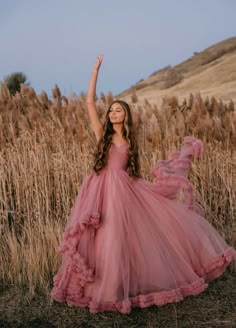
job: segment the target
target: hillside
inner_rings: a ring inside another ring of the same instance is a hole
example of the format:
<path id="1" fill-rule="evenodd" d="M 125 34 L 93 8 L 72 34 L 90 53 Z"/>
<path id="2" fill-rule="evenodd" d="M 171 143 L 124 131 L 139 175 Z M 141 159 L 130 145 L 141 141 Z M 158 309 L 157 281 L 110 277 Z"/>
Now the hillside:
<path id="1" fill-rule="evenodd" d="M 130 102 L 132 95 L 136 94 L 140 102 L 146 98 L 150 103 L 159 103 L 164 96 L 177 96 L 180 100 L 186 97 L 191 93 L 194 94 L 200 92 L 202 96 L 214 96 L 220 98 L 224 101 L 228 101 L 231 99 L 236 103 L 236 37 L 232 37 L 209 47 L 202 51 L 197 53 L 195 52 L 192 57 L 173 67 L 169 66 L 155 72 L 145 79 L 140 81 L 128 89 L 116 96 L 116 98 L 120 98 Z"/>

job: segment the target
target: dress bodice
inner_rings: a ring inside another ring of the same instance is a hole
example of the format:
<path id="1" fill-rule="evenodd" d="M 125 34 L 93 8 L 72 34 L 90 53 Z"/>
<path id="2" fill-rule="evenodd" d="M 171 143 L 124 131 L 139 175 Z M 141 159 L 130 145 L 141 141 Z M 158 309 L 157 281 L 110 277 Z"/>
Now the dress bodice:
<path id="1" fill-rule="evenodd" d="M 128 147 L 129 147 L 128 143 L 127 143 L 120 145 L 116 145 L 112 143 L 110 149 L 109 147 L 108 156 L 107 168 L 118 169 L 120 169 L 125 170 L 127 166 L 128 156 Z"/>

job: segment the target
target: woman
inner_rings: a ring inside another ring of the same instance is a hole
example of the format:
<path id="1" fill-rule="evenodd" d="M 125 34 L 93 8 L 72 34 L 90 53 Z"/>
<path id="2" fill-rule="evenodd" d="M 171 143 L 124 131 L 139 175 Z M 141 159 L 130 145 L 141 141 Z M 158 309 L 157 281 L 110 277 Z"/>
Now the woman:
<path id="1" fill-rule="evenodd" d="M 146 307 L 154 304 L 158 306 L 179 301 L 189 295 L 195 295 L 205 290 L 211 280 L 221 275 L 229 263 L 236 259 L 236 251 L 226 243 L 210 223 L 204 218 L 202 209 L 194 202 L 192 186 L 186 176 L 191 165 L 191 159 L 200 155 L 203 148 L 202 142 L 194 137 L 186 137 L 180 152 L 176 152 L 169 160 L 159 161 L 151 172 L 157 179 L 154 183 L 144 180 L 140 175 L 138 151 L 130 108 L 126 102 L 116 100 L 109 106 L 104 124 L 101 123 L 97 113 L 95 100 L 97 77 L 104 56 L 100 55 L 93 69 L 87 95 L 87 106 L 92 127 L 97 140 L 93 172 L 85 178 L 70 214 L 58 251 L 62 254 L 62 263 L 58 272 L 53 278 L 54 286 L 51 292 L 51 297 L 60 302 L 65 301 L 70 305 L 80 307 L 88 307 L 91 313 L 108 310 L 129 313 L 133 307 Z M 182 200 L 177 199 L 182 192 Z"/>

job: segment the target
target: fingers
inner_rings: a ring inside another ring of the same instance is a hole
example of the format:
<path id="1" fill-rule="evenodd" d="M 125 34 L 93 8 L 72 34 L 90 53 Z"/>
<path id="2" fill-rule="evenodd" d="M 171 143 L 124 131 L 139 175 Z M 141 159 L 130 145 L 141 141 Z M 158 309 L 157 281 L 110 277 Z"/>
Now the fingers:
<path id="1" fill-rule="evenodd" d="M 94 68 L 98 70 L 100 68 L 104 55 L 103 54 L 99 54 L 97 57 L 97 60 L 94 67 L 96 67 Z"/>
<path id="2" fill-rule="evenodd" d="M 100 68 L 103 58 L 103 54 L 101 54 L 97 57 L 97 61 L 96 65 L 98 69 Z"/>
<path id="3" fill-rule="evenodd" d="M 102 54 L 101 54 L 96 58 L 100 61 L 98 62 L 102 62 L 104 55 Z"/>

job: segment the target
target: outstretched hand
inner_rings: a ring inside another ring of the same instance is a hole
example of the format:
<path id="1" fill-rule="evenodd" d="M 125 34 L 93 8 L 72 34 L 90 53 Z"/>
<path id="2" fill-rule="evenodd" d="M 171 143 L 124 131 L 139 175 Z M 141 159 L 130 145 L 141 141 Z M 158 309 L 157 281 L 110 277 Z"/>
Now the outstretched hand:
<path id="1" fill-rule="evenodd" d="M 94 66 L 94 69 L 99 70 L 100 67 L 103 59 L 103 56 L 105 55 L 101 54 L 97 57 L 97 60 Z"/>

